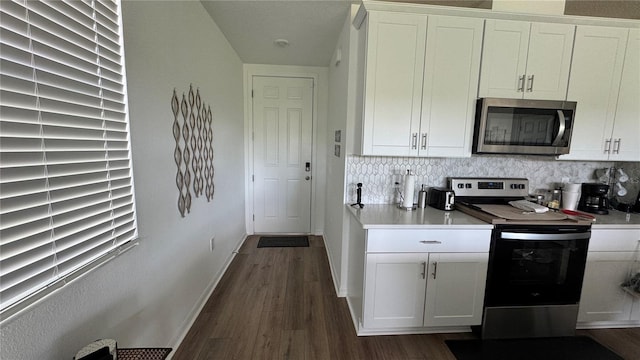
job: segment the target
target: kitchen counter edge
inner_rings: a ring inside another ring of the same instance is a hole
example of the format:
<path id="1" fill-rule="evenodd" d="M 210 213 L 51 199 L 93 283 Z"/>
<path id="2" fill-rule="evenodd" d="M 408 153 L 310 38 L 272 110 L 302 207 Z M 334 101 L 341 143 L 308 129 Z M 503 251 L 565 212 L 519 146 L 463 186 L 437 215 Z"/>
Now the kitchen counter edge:
<path id="1" fill-rule="evenodd" d="M 387 204 L 365 204 L 362 209 L 347 204 L 346 206 L 353 217 L 361 224 L 363 229 L 454 229 L 458 228 L 469 229 L 492 229 L 493 225 L 487 223 L 459 211 L 444 211 L 429 207 L 425 208 L 420 208 L 410 211 L 401 209 L 395 205 Z"/>
<path id="2" fill-rule="evenodd" d="M 361 224 L 363 229 L 408 229 L 412 228 L 439 229 L 453 229 L 457 228 L 472 229 L 492 229 L 493 225 L 456 210 L 450 211 L 445 211 L 429 207 L 416 209 L 409 211 L 402 209 L 395 205 L 387 204 L 366 204 L 361 208 L 345 204 L 352 216 Z M 611 210 L 608 215 L 596 215 L 596 221 L 591 225 L 596 229 L 640 229 L 640 214 L 629 214 L 615 210 Z"/>

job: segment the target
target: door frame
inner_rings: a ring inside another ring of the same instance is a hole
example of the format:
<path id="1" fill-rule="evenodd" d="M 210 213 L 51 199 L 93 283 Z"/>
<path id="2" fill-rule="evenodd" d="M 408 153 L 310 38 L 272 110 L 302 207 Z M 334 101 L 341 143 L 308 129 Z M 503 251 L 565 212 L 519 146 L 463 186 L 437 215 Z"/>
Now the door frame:
<path id="1" fill-rule="evenodd" d="M 246 231 L 248 235 L 254 234 L 254 223 L 253 219 L 254 209 L 253 201 L 254 197 L 254 184 L 251 178 L 254 172 L 253 161 L 253 122 L 252 99 L 251 93 L 253 76 L 304 78 L 312 78 L 314 83 L 312 115 L 312 172 L 313 176 L 311 187 L 311 217 L 310 234 L 319 235 L 323 234 L 324 218 L 324 209 L 325 203 L 324 196 L 319 196 L 319 192 L 326 188 L 326 150 L 318 144 L 325 144 L 326 134 L 326 112 L 328 93 L 327 87 L 328 79 L 328 69 L 323 67 L 312 67 L 269 65 L 245 64 L 243 68 L 244 76 L 244 110 L 245 188 L 244 200 L 245 206 L 245 221 Z"/>

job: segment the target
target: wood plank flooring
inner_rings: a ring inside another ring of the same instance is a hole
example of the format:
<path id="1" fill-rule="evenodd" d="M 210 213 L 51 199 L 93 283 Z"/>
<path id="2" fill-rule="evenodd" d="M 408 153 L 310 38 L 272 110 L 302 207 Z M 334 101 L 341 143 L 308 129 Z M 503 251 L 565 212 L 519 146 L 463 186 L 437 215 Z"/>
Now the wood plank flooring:
<path id="1" fill-rule="evenodd" d="M 357 337 L 353 325 L 345 298 L 336 297 L 322 237 L 310 236 L 310 248 L 256 248 L 259 236 L 250 236 L 243 245 L 182 343 L 173 355 L 173 359 L 284 359 L 303 360 L 320 359 L 371 360 L 380 359 L 407 360 L 412 359 L 455 360 L 443 340 L 475 338 L 472 333 Z M 604 330 L 580 330 L 577 334 L 590 336 L 627 359 L 640 359 L 640 329 L 608 329 Z"/>

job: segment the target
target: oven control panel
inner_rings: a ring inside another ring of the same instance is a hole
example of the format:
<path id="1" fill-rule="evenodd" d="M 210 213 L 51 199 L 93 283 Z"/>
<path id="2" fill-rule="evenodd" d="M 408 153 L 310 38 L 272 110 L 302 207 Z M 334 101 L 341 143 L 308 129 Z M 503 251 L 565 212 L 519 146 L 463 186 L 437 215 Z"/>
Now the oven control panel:
<path id="1" fill-rule="evenodd" d="M 529 193 L 529 186 L 528 179 L 524 178 L 452 178 L 448 178 L 449 188 L 453 190 L 456 196 L 491 197 L 526 197 Z"/>

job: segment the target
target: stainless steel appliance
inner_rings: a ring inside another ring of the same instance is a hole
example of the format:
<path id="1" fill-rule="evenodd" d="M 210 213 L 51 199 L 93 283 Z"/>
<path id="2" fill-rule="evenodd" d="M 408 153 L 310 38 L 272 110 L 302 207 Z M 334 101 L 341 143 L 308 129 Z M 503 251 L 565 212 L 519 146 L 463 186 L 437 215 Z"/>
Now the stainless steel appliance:
<path id="1" fill-rule="evenodd" d="M 491 241 L 482 325 L 474 328 L 484 339 L 565 336 L 574 335 L 577 321 L 578 309 L 586 261 L 587 250 L 590 237 L 590 221 L 568 218 L 564 214 L 554 212 L 540 213 L 525 213 L 506 204 L 510 201 L 526 199 L 529 191 L 528 180 L 516 178 L 449 178 L 449 185 L 456 193 L 456 209 L 477 217 L 494 225 Z"/>
<path id="2" fill-rule="evenodd" d="M 556 155 L 569 153 L 574 116 L 577 102 L 491 98 L 482 98 L 477 101 L 473 148 L 474 153 L 532 154 L 537 155 Z"/>
<path id="3" fill-rule="evenodd" d="M 441 210 L 450 211 L 454 209 L 455 199 L 454 191 L 448 189 L 431 187 L 428 192 L 428 205 Z"/>
<path id="4" fill-rule="evenodd" d="M 636 196 L 636 199 L 630 210 L 632 212 L 636 213 L 640 213 L 640 190 Z"/>
<path id="5" fill-rule="evenodd" d="M 581 186 L 581 196 L 578 205 L 578 210 L 584 211 L 597 214 L 608 214 L 609 203 L 608 199 L 609 185 L 598 183 L 583 183 Z"/>

